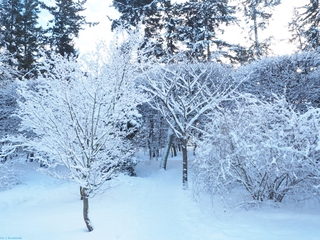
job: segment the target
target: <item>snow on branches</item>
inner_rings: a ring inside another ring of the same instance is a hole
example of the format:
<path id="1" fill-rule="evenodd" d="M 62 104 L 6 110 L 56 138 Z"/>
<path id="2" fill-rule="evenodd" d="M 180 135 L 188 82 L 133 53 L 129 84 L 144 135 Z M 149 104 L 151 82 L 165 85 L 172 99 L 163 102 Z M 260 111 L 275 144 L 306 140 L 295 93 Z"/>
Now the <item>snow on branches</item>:
<path id="1" fill-rule="evenodd" d="M 187 170 L 188 168 L 187 151 L 187 144 L 189 139 L 195 132 L 199 132 L 200 128 L 196 125 L 200 120 L 210 109 L 214 108 L 227 98 L 238 86 L 234 83 L 230 73 L 230 68 L 214 63 L 197 63 L 184 62 L 177 64 L 159 65 L 145 72 L 143 76 L 144 80 L 141 86 L 142 90 L 148 94 L 150 99 L 149 103 L 155 109 L 160 112 L 174 133 L 180 140 L 182 144 L 183 160 L 183 190 L 188 188 Z"/>
<path id="2" fill-rule="evenodd" d="M 124 141 L 125 132 L 121 131 L 121 122 L 127 120 L 128 114 L 134 110 L 137 102 L 133 82 L 131 70 L 119 61 L 111 62 L 102 62 L 102 55 L 98 62 L 91 59 L 81 61 L 69 60 L 58 55 L 54 55 L 44 63 L 44 73 L 37 80 L 20 83 L 19 92 L 22 97 L 19 103 L 19 115 L 22 121 L 22 129 L 31 130 L 36 134 L 27 140 L 27 145 L 43 153 L 42 162 L 48 166 L 55 166 L 60 163 L 67 167 L 70 172 L 70 178 L 78 182 L 81 187 L 87 188 L 89 193 L 93 193 L 107 180 L 112 178 L 117 168 L 130 154 L 128 143 Z"/>
<path id="3" fill-rule="evenodd" d="M 320 184 L 320 171 L 319 160 L 320 108 L 310 108 L 304 113 L 296 112 L 285 99 L 274 96 L 274 102 L 263 102 L 249 95 L 243 95 L 237 100 L 232 108 L 219 110 L 212 115 L 211 122 L 207 126 L 208 132 L 199 143 L 198 155 L 195 165 L 195 182 L 196 188 L 211 192 L 224 194 L 233 190 L 240 186 L 248 192 L 253 200 L 258 201 L 270 200 L 281 203 L 285 196 L 290 195 L 295 198 L 307 197 L 317 192 L 316 186 Z"/>
<path id="4" fill-rule="evenodd" d="M 135 114 L 138 101 L 134 83 L 135 69 L 130 61 L 129 47 L 124 53 L 123 48 L 115 46 L 113 50 L 109 52 L 109 48 L 101 43 L 95 52 L 86 56 L 82 59 L 65 58 L 59 55 L 53 55 L 43 60 L 43 66 L 37 79 L 20 82 L 18 89 L 20 96 L 18 115 L 21 119 L 22 130 L 32 131 L 35 135 L 29 136 L 23 141 L 24 146 L 34 149 L 44 165 L 50 170 L 58 165 L 62 165 L 68 169 L 69 173 L 68 178 L 78 183 L 81 188 L 81 195 L 86 203 L 84 207 L 88 209 L 88 197 L 95 195 L 105 182 L 115 177 L 120 169 L 132 155 L 132 149 L 130 143 L 126 138 L 128 132 L 123 127 L 124 123 L 130 121 L 130 116 Z M 86 215 L 85 220 L 89 231 L 94 230 Z"/>

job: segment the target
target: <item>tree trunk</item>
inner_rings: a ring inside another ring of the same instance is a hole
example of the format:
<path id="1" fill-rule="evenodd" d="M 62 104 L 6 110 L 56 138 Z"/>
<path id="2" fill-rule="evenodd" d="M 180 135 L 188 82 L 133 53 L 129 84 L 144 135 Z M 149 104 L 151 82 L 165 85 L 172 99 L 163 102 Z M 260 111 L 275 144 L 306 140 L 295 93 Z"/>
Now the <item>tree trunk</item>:
<path id="1" fill-rule="evenodd" d="M 80 200 L 83 200 L 82 187 L 80 185 Z"/>
<path id="2" fill-rule="evenodd" d="M 183 165 L 183 171 L 182 175 L 183 185 L 183 190 L 187 190 L 188 188 L 188 164 L 187 147 L 187 140 L 188 139 L 184 138 L 182 144 L 182 149 Z"/>
<path id="3" fill-rule="evenodd" d="M 177 155 L 177 148 L 176 144 L 173 144 L 172 147 L 173 152 L 173 156 L 176 157 Z"/>
<path id="4" fill-rule="evenodd" d="M 256 0 L 254 0 L 254 3 L 252 5 L 253 16 L 254 28 L 254 42 L 255 40 L 254 44 L 255 54 L 258 59 L 261 57 L 261 52 L 260 45 L 258 37 L 258 31 L 257 14 L 257 4 Z"/>
<path id="5" fill-rule="evenodd" d="M 89 206 L 88 195 L 86 191 L 87 191 L 87 189 L 82 187 L 82 193 L 81 191 L 83 202 L 83 214 L 84 220 L 89 232 L 93 231 L 93 227 L 89 218 Z"/>
<path id="6" fill-rule="evenodd" d="M 160 166 L 160 168 L 164 168 L 162 169 L 166 170 L 167 162 L 170 151 L 171 146 L 173 141 L 174 135 L 171 129 L 169 129 L 168 132 L 168 142 L 166 151 L 164 156 L 161 161 Z"/>

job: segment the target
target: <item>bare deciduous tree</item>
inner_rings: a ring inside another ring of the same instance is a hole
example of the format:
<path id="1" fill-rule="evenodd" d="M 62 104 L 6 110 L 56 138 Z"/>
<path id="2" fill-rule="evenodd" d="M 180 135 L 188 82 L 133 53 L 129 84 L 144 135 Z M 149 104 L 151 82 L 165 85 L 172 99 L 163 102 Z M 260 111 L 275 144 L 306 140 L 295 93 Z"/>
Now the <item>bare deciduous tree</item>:
<path id="1" fill-rule="evenodd" d="M 182 142 L 183 168 L 183 189 L 188 189 L 188 160 L 187 147 L 188 141 L 193 134 L 192 132 L 198 130 L 197 123 L 203 114 L 215 107 L 222 101 L 226 99 L 231 92 L 236 88 L 231 76 L 232 69 L 215 63 L 205 63 L 207 64 L 183 62 L 178 64 L 159 65 L 144 72 L 144 82 L 141 87 L 149 95 L 151 99 L 149 103 L 154 108 L 159 111 L 166 120 L 176 136 Z"/>

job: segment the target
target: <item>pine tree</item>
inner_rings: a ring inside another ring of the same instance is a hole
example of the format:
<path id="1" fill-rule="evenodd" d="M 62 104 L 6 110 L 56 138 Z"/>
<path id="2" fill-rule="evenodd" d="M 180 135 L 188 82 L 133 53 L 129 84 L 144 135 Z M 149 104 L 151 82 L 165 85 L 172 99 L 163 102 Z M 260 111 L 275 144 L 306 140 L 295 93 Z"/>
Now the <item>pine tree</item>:
<path id="1" fill-rule="evenodd" d="M 298 10 L 298 9 L 295 8 L 293 13 L 293 17 L 291 22 L 290 22 L 288 26 L 289 28 L 289 32 L 291 32 L 291 35 L 290 42 L 295 43 L 297 44 L 297 48 L 300 50 L 303 50 L 305 42 L 304 40 L 303 33 L 304 32 L 299 23 L 299 18 L 300 14 Z"/>
<path id="2" fill-rule="evenodd" d="M 21 26 L 22 34 L 20 50 L 19 63 L 20 67 L 28 72 L 34 69 L 37 58 L 38 60 L 39 51 L 42 47 L 42 44 L 40 40 L 43 32 L 42 28 L 38 25 L 38 21 L 40 10 L 40 4 L 38 0 L 22 0 L 23 8 Z"/>
<path id="3" fill-rule="evenodd" d="M 222 25 L 227 25 L 237 21 L 233 14 L 235 13 L 235 8 L 229 5 L 229 0 L 190 0 L 189 2 L 183 3 L 177 8 L 181 15 L 181 23 L 178 28 L 179 36 L 179 40 L 186 45 L 188 54 L 202 61 L 209 61 L 216 57 L 212 55 L 213 50 L 217 55 L 224 54 L 221 50 L 224 47 L 231 47 L 231 45 L 219 39 L 218 34 L 222 32 Z"/>
<path id="4" fill-rule="evenodd" d="M 207 61 L 223 57 L 227 57 L 232 61 L 237 61 L 242 53 L 239 52 L 239 46 L 235 46 L 219 39 L 219 34 L 222 33 L 222 26 L 233 23 L 236 19 L 233 14 L 235 13 L 235 7 L 231 7 L 228 0 L 192 0 L 182 3 L 173 3 L 169 0 L 141 1 L 136 1 L 114 0 L 113 4 L 118 11 L 122 14 L 119 19 L 113 21 L 112 29 L 121 25 L 130 29 L 138 27 L 140 22 L 144 31 L 144 41 L 140 49 L 148 48 L 148 54 L 165 60 L 172 59 L 173 55 L 183 52 L 191 58 L 195 58 L 201 61 Z M 233 55 L 229 53 L 233 50 Z"/>
<path id="5" fill-rule="evenodd" d="M 118 19 L 114 19 L 112 25 L 112 30 L 116 29 L 117 27 L 122 26 L 128 29 L 133 29 L 138 28 L 141 23 L 144 32 L 143 35 L 143 39 L 140 49 L 144 49 L 148 48 L 148 52 L 144 55 L 150 56 L 154 56 L 157 58 L 162 58 L 167 59 L 169 55 L 176 53 L 178 49 L 176 45 L 177 39 L 177 35 L 175 29 L 178 20 L 174 6 L 171 2 L 171 0 L 153 0 L 155 1 L 147 0 L 140 1 L 132 0 L 113 0 L 113 6 L 122 14 Z"/>
<path id="6" fill-rule="evenodd" d="M 12 57 L 8 59 L 8 63 L 13 67 L 17 68 L 19 66 L 15 60 L 17 60 L 19 52 L 19 45 L 21 42 L 22 36 L 21 21 L 22 17 L 21 13 L 23 7 L 20 0 L 2 0 L 0 8 L 1 10 L 0 14 L 1 38 L 0 48 L 7 51 Z"/>
<path id="7" fill-rule="evenodd" d="M 53 19 L 48 22 L 51 26 L 48 30 L 49 34 L 47 38 L 47 42 L 51 49 L 57 53 L 61 54 L 62 56 L 66 56 L 77 55 L 77 51 L 75 48 L 74 38 L 78 38 L 80 30 L 82 30 L 84 25 L 88 24 L 90 23 L 86 22 L 85 16 L 80 15 L 81 12 L 85 10 L 84 5 L 86 2 L 86 0 L 55 0 L 55 6 L 51 7 L 44 4 L 41 4 L 43 8 L 48 10 L 52 15 Z"/>
<path id="8" fill-rule="evenodd" d="M 249 49 L 253 58 L 259 58 L 264 55 L 268 54 L 271 38 L 271 37 L 263 41 L 259 38 L 259 31 L 265 30 L 273 14 L 272 13 L 274 7 L 280 4 L 282 0 L 240 0 L 239 4 L 240 8 L 243 12 L 247 23 L 250 29 L 250 34 L 249 39 L 252 43 Z"/>
<path id="9" fill-rule="evenodd" d="M 122 15 L 118 18 L 120 19 L 114 19 L 112 23 L 112 29 L 114 29 L 121 25 L 127 28 L 134 27 L 135 27 L 139 24 L 142 19 L 142 16 L 146 14 L 148 6 L 149 5 L 154 1 L 152 0 L 113 0 L 113 5 L 121 14 Z M 149 9 L 149 14 L 151 13 Z"/>
<path id="10" fill-rule="evenodd" d="M 24 74 L 31 71 L 35 66 L 37 58 L 38 52 L 41 48 L 40 44 L 41 29 L 38 25 L 39 5 L 39 0 L 3 0 L 1 3 L 0 22 L 1 20 L 1 41 L 0 48 L 10 53 L 12 57 L 9 60 L 9 64 Z"/>
<path id="11" fill-rule="evenodd" d="M 319 0 L 310 0 L 309 3 L 300 8 L 303 11 L 299 11 L 296 8 L 295 19 L 289 24 L 292 35 L 292 42 L 298 42 L 299 48 L 303 50 L 318 49 L 320 44 L 320 30 L 319 26 L 320 22 L 320 14 L 319 16 L 320 11 Z"/>

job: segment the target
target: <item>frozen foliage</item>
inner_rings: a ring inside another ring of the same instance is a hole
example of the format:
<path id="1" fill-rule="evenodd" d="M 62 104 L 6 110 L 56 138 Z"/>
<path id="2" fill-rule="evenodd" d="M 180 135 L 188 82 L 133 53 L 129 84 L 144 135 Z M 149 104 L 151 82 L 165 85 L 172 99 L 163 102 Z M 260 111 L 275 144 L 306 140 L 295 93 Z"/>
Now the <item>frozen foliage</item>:
<path id="1" fill-rule="evenodd" d="M 17 71 L 8 64 L 9 61 L 15 61 L 11 58 L 13 57 L 6 51 L 2 49 L 0 51 L 0 87 L 1 87 L 10 81 L 12 81 L 14 77 L 18 75 Z"/>
<path id="2" fill-rule="evenodd" d="M 16 90 L 16 85 L 14 81 L 4 80 L 3 80 L 1 85 L 1 79 L 0 82 L 0 139 L 5 137 L 8 134 L 17 134 L 18 130 L 17 127 L 19 124 L 19 120 L 14 114 L 17 107 L 17 103 L 16 101 L 17 97 Z"/>
<path id="3" fill-rule="evenodd" d="M 21 175 L 19 170 L 17 170 L 16 163 L 16 162 L 12 160 L 10 161 L 0 161 L 0 190 L 10 189 L 16 185 L 22 183 Z"/>
<path id="4" fill-rule="evenodd" d="M 17 95 L 16 94 L 16 85 L 14 82 L 14 77 L 16 72 L 7 64 L 10 58 L 8 54 L 0 50 L 0 139 L 4 137 L 7 134 L 15 128 L 13 127 L 18 125 L 18 120 L 12 116 L 16 108 L 17 103 L 16 102 Z"/>
<path id="5" fill-rule="evenodd" d="M 221 109 L 212 114 L 211 122 L 207 124 L 208 132 L 199 143 L 195 165 L 195 182 L 196 190 L 226 195 L 239 187 L 246 190 L 254 201 L 262 201 L 271 200 L 277 202 L 281 202 L 285 196 L 289 195 L 294 198 L 299 200 L 319 194 L 320 174 L 319 156 L 320 108 L 310 108 L 304 113 L 295 112 L 285 99 L 274 96 L 273 102 L 262 102 L 250 96 L 242 96 L 231 109 Z"/>
<path id="6" fill-rule="evenodd" d="M 4 145 L 11 142 L 5 136 L 11 135 L 13 136 L 18 134 L 18 130 L 20 122 L 19 117 L 15 116 L 15 112 L 17 108 L 17 94 L 16 89 L 17 85 L 14 80 L 17 75 L 17 71 L 16 71 L 6 63 L 10 60 L 9 55 L 1 51 L 0 52 L 0 161 L 4 161 L 8 159 L 4 156 L 6 151 L 3 148 Z M 10 149 L 7 154 L 11 152 Z"/>
<path id="7" fill-rule="evenodd" d="M 292 37 L 291 41 L 298 43 L 300 50 L 318 50 L 319 48 L 320 37 L 319 32 L 319 23 L 320 19 L 319 10 L 320 10 L 319 1 L 315 0 L 310 0 L 308 1 L 304 1 L 304 5 L 300 7 L 295 8 L 295 14 L 292 21 L 289 25 L 292 33 Z"/>
<path id="8" fill-rule="evenodd" d="M 235 76 L 238 81 L 242 81 L 245 80 L 241 86 L 241 91 L 254 94 L 260 99 L 267 100 L 272 100 L 274 94 L 285 97 L 286 101 L 294 106 L 298 111 L 305 111 L 308 105 L 319 107 L 320 82 L 319 79 L 320 54 L 314 51 L 305 52 L 278 57 L 270 57 L 262 59 L 241 67 L 237 71 Z"/>

